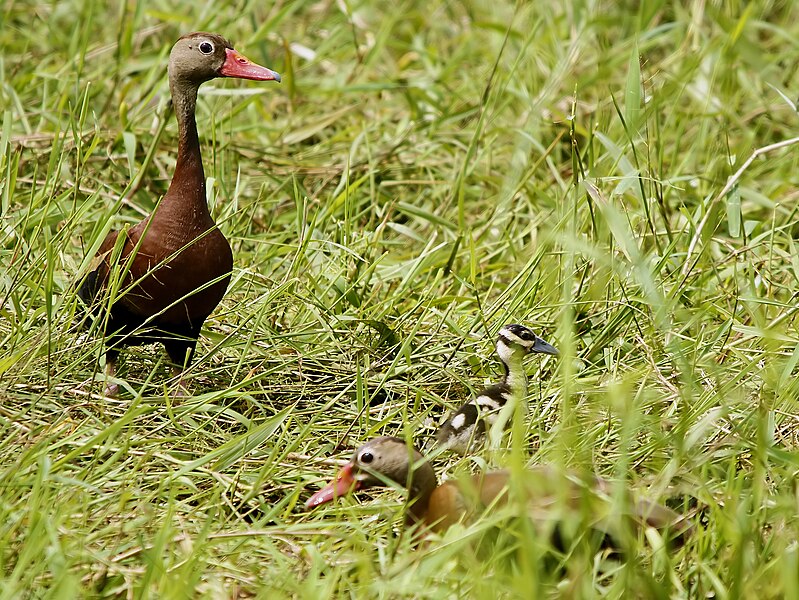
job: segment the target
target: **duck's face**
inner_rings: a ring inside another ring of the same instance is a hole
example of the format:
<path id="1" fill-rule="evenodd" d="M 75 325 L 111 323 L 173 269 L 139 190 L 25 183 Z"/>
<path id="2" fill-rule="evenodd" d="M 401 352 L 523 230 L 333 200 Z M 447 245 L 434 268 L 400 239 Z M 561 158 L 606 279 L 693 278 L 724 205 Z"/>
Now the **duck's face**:
<path id="1" fill-rule="evenodd" d="M 557 349 L 536 335 L 532 330 L 525 326 L 517 324 L 508 324 L 501 329 L 499 333 L 498 346 L 503 345 L 508 348 L 510 352 L 526 354 L 533 353 L 542 353 L 552 355 L 558 355 L 559 353 Z"/>
<path id="2" fill-rule="evenodd" d="M 263 81 L 271 80 L 280 81 L 280 74 L 254 63 L 236 51 L 226 39 L 216 34 L 201 32 L 196 32 L 181 37 L 172 48 L 169 64 L 169 73 L 170 79 L 183 80 L 198 84 L 217 77 L 231 77 Z"/>
<path id="3" fill-rule="evenodd" d="M 414 449 L 410 452 L 407 443 L 399 438 L 381 437 L 370 441 L 356 450 L 349 463 L 342 468 L 335 480 L 313 495 L 306 503 L 306 508 L 311 508 L 361 489 L 388 484 L 392 481 L 400 485 L 406 485 L 412 456 L 418 461 L 422 456 Z"/>

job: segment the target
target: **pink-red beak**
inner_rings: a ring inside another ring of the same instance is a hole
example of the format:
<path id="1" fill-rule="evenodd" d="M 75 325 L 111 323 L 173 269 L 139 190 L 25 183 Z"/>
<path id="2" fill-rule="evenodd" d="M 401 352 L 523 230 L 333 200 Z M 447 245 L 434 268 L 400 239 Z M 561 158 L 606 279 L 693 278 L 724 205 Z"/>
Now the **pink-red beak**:
<path id="1" fill-rule="evenodd" d="M 218 72 L 222 76 L 261 81 L 267 81 L 272 80 L 280 82 L 281 78 L 279 74 L 267 68 L 254 63 L 233 49 L 226 48 L 226 58 Z"/>
<path id="2" fill-rule="evenodd" d="M 306 503 L 306 509 L 310 509 L 333 500 L 338 497 L 348 494 L 360 488 L 360 482 L 353 477 L 353 464 L 347 464 L 342 469 L 335 480 L 311 496 Z"/>

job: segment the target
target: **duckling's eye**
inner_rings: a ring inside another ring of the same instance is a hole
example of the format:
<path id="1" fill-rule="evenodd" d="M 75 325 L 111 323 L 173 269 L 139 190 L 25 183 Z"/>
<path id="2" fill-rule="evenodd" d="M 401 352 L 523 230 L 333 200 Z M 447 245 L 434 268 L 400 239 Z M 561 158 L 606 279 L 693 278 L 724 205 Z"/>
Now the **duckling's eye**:
<path id="1" fill-rule="evenodd" d="M 363 464 L 368 464 L 372 462 L 374 458 L 373 454 L 367 451 L 361 454 L 360 458 L 360 462 L 365 463 Z"/>
<path id="2" fill-rule="evenodd" d="M 204 41 L 199 44 L 199 49 L 203 54 L 208 55 L 214 52 L 214 47 L 212 43 L 207 41 Z"/>

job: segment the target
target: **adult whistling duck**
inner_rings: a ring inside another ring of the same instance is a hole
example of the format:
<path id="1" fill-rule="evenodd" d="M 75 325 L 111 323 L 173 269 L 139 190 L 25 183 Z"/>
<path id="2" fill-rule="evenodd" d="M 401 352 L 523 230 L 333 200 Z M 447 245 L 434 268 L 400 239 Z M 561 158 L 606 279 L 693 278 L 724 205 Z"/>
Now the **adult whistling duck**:
<path id="1" fill-rule="evenodd" d="M 100 327 L 106 335 L 106 375 L 113 378 L 120 347 L 133 344 L 163 343 L 176 375 L 181 374 L 178 391 L 182 391 L 182 372 L 190 363 L 204 321 L 220 302 L 230 281 L 233 263 L 231 247 L 211 217 L 206 200 L 206 186 L 195 116 L 196 99 L 200 85 L 219 76 L 264 81 L 281 81 L 277 73 L 252 62 L 235 50 L 224 37 L 212 33 L 196 32 L 182 36 L 171 50 L 168 68 L 169 85 L 178 126 L 178 150 L 176 166 L 168 191 L 152 213 L 142 221 L 124 232 L 111 232 L 100 246 L 95 268 L 83 279 L 77 294 L 101 321 Z M 109 384 L 105 392 L 112 396 L 117 390 L 116 384 Z M 119 275 L 119 285 L 110 286 L 114 270 Z M 113 298 L 108 298 L 110 289 L 116 290 Z"/>
<path id="2" fill-rule="evenodd" d="M 498 471 L 475 475 L 468 480 L 448 481 L 439 486 L 433 468 L 418 450 L 410 447 L 403 439 L 392 437 L 379 437 L 368 442 L 355 451 L 349 463 L 344 466 L 335 480 L 313 495 L 305 504 L 310 509 L 357 490 L 394 483 L 409 490 L 406 519 L 407 524 L 418 524 L 440 534 L 454 524 L 478 516 L 488 508 L 493 509 L 508 502 L 511 476 L 508 471 Z M 533 522 L 543 525 L 569 516 L 576 517 L 591 528 L 614 537 L 625 524 L 635 527 L 654 527 L 673 539 L 682 538 L 691 533 L 693 527 L 687 519 L 665 506 L 646 500 L 630 501 L 628 515 L 614 514 L 614 503 L 610 500 L 611 487 L 608 482 L 597 478 L 587 480 L 549 466 L 538 466 L 524 471 L 522 479 L 524 498 Z"/>
<path id="3" fill-rule="evenodd" d="M 528 379 L 523 366 L 523 358 L 532 353 L 541 353 L 551 355 L 558 355 L 558 351 L 528 328 L 518 324 L 508 324 L 500 330 L 496 344 L 496 350 L 503 365 L 505 373 L 501 381 L 482 390 L 454 413 L 439 429 L 436 434 L 437 443 L 460 454 L 465 454 L 480 444 L 485 437 L 487 426 L 494 423 L 500 411 L 512 397 L 523 399 L 527 394 Z"/>

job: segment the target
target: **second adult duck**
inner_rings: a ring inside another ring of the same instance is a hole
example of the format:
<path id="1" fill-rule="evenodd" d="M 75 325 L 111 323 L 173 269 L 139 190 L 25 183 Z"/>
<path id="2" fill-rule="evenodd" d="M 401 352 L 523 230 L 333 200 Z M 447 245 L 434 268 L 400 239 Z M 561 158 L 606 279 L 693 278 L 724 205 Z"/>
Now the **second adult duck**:
<path id="1" fill-rule="evenodd" d="M 120 347 L 133 344 L 163 343 L 176 374 L 181 374 L 191 361 L 203 323 L 225 294 L 231 275 L 233 262 L 231 247 L 211 216 L 206 202 L 206 186 L 195 116 L 196 98 L 201 84 L 219 76 L 264 81 L 280 81 L 280 76 L 272 70 L 253 63 L 237 52 L 225 38 L 217 34 L 198 32 L 182 36 L 172 48 L 168 67 L 169 85 L 178 125 L 178 154 L 174 174 L 168 191 L 151 215 L 125 232 L 111 232 L 99 248 L 97 267 L 87 275 L 78 290 L 78 296 L 102 318 L 101 328 L 106 334 L 106 372 L 113 377 Z M 110 275 L 116 267 L 119 271 L 119 284 L 112 284 Z M 115 394 L 117 386 L 111 382 L 105 392 Z M 182 376 L 177 389 L 182 390 Z M 110 305 L 108 312 L 100 309 Z"/>

